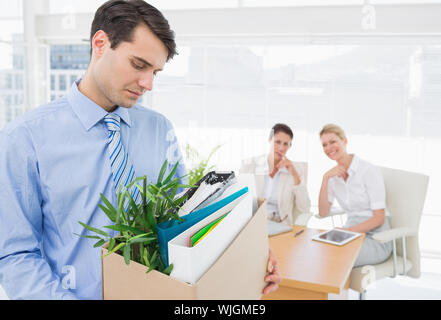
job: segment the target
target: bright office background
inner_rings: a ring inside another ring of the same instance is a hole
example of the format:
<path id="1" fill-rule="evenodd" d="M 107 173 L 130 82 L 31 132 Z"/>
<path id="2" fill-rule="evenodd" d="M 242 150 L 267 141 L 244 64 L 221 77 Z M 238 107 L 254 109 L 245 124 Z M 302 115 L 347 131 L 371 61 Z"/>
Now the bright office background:
<path id="1" fill-rule="evenodd" d="M 312 201 L 316 206 L 322 174 L 334 165 L 323 153 L 317 133 L 325 123 L 333 122 L 343 126 L 349 138 L 348 149 L 374 164 L 423 173 L 431 176 L 420 231 L 423 273 L 441 273 L 441 196 L 441 53 L 441 0 L 217 0 L 154 0 L 150 3 L 162 11 L 176 33 L 179 55 L 175 57 L 157 77 L 154 90 L 143 98 L 144 105 L 164 113 L 173 123 L 181 145 L 189 144 L 206 157 L 216 145 L 223 145 L 214 155 L 211 162 L 219 169 L 238 170 L 242 159 L 267 152 L 269 147 L 267 140 L 269 129 L 277 122 L 287 123 L 294 131 L 294 143 L 288 154 L 291 160 L 307 161 L 309 165 L 308 188 Z M 0 129 L 25 112 L 65 94 L 74 80 L 82 75 L 89 62 L 88 36 L 94 12 L 104 0 L 0 0 Z"/>

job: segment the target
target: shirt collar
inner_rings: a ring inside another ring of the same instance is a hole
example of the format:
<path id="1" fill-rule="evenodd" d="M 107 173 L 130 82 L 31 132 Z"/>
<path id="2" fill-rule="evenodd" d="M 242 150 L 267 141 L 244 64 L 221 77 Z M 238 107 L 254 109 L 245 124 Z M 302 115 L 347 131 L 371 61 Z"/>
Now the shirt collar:
<path id="1" fill-rule="evenodd" d="M 358 157 L 354 154 L 353 153 L 353 158 L 350 165 L 348 169 L 348 174 L 352 174 L 356 173 L 359 167 L 360 162 Z"/>
<path id="2" fill-rule="evenodd" d="M 78 86 L 81 80 L 81 78 L 73 83 L 67 95 L 67 98 L 75 114 L 76 114 L 86 130 L 88 131 L 100 121 L 109 113 L 93 101 L 79 91 Z M 118 107 L 113 113 L 118 115 L 130 128 L 131 122 L 128 110 L 128 108 Z"/>

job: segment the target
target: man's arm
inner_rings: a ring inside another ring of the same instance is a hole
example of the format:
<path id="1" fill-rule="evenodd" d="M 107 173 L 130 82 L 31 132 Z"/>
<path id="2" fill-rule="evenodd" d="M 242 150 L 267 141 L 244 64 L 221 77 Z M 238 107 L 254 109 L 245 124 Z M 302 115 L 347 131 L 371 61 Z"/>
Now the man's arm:
<path id="1" fill-rule="evenodd" d="M 75 299 L 74 295 L 62 287 L 60 278 L 53 273 L 50 266 L 42 255 L 43 216 L 41 208 L 43 201 L 40 190 L 38 165 L 33 148 L 25 128 L 15 128 L 13 136 L 0 131 L 0 258 L 0 283 L 10 299 Z"/>
<path id="2" fill-rule="evenodd" d="M 281 274 L 279 273 L 277 260 L 271 249 L 269 249 L 269 255 L 268 259 L 267 270 L 268 274 L 265 277 L 264 281 L 268 282 L 268 285 L 264 288 L 263 293 L 264 295 L 268 294 L 277 290 L 282 279 L 281 278 Z"/>

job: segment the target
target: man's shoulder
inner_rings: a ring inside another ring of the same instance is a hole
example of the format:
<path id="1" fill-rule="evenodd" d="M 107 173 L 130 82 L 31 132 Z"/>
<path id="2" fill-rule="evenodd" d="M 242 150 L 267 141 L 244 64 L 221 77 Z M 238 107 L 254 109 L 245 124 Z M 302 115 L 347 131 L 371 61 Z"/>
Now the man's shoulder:
<path id="1" fill-rule="evenodd" d="M 23 129 L 37 127 L 40 125 L 48 125 L 48 121 L 52 119 L 56 121 L 55 115 L 61 112 L 65 112 L 69 106 L 66 98 L 61 98 L 51 102 L 37 107 L 23 114 L 14 120 L 9 123 L 3 128 L 2 132 L 7 135 L 12 135 L 17 132 Z"/>

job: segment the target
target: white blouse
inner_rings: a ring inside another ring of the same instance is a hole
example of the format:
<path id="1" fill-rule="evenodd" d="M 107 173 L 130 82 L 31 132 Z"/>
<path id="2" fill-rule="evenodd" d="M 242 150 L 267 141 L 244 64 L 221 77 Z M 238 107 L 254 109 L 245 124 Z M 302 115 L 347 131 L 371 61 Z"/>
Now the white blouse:
<path id="1" fill-rule="evenodd" d="M 286 172 L 288 173 L 287 169 L 283 168 L 277 172 L 272 179 L 268 173 L 265 177 L 264 192 L 263 197 L 268 200 L 267 207 L 268 218 L 280 218 L 278 205 L 278 201 L 279 189 L 278 191 L 280 172 Z"/>
<path id="2" fill-rule="evenodd" d="M 386 209 L 385 196 L 385 189 L 383 177 L 379 168 L 365 161 L 354 155 L 350 166 L 347 171 L 348 175 L 347 181 L 340 177 L 336 176 L 330 178 L 328 184 L 328 201 L 332 204 L 335 198 L 338 203 L 347 214 L 365 217 L 371 217 L 374 210 Z M 385 210 L 387 215 L 389 213 Z"/>
<path id="3" fill-rule="evenodd" d="M 257 166 L 256 171 L 260 173 L 264 172 L 265 174 L 263 198 L 267 199 L 267 208 L 268 218 L 279 218 L 278 205 L 278 189 L 280 172 L 289 172 L 285 169 L 287 168 L 283 168 L 279 169 L 273 178 L 270 177 L 269 172 L 269 167 L 266 157 L 264 163 L 263 161 Z"/>

